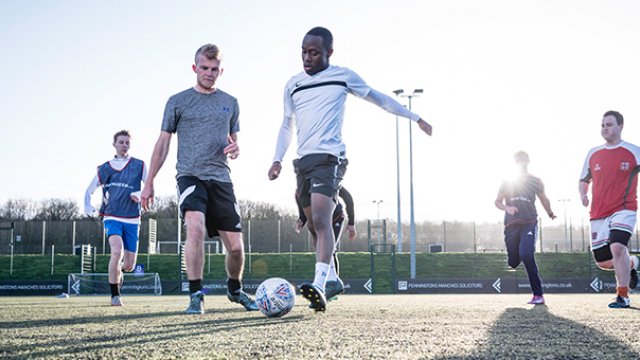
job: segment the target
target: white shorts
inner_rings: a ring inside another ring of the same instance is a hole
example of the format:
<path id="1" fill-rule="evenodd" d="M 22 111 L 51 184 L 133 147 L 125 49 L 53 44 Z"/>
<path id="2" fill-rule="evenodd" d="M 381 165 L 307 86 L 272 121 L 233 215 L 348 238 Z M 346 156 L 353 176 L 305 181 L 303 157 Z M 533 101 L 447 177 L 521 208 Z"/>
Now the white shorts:
<path id="1" fill-rule="evenodd" d="M 637 215 L 635 211 L 627 210 L 621 210 L 606 218 L 591 220 L 590 224 L 591 230 L 591 249 L 592 251 L 603 247 L 609 244 L 610 231 L 615 230 L 624 231 L 633 234 L 636 223 L 636 219 Z"/>

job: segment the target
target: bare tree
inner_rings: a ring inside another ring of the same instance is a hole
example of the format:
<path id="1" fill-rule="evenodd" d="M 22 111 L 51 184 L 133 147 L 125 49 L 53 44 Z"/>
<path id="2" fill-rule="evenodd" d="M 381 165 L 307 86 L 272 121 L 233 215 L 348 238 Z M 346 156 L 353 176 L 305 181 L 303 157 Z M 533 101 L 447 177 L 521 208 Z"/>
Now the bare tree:
<path id="1" fill-rule="evenodd" d="M 59 221 L 64 220 L 73 220 L 79 218 L 79 209 L 75 201 L 71 199 L 48 199 L 42 201 L 40 209 L 35 218 L 38 220 Z"/>
<path id="2" fill-rule="evenodd" d="M 35 201 L 23 199 L 9 199 L 0 209 L 0 219 L 7 220 L 31 220 L 37 215 L 38 211 L 38 205 Z"/>
<path id="3" fill-rule="evenodd" d="M 153 218 L 158 219 L 165 219 L 176 218 L 178 213 L 178 207 L 177 198 L 174 196 L 161 196 L 154 199 L 154 202 L 151 206 L 150 210 L 142 213 L 143 219 Z"/>
<path id="4" fill-rule="evenodd" d="M 272 220 L 286 217 L 293 216 L 292 212 L 285 209 L 282 209 L 274 205 L 269 203 L 259 202 L 255 202 L 248 200 L 240 200 L 239 203 L 241 214 L 240 214 L 243 219 L 266 220 Z M 294 201 L 292 198 L 292 202 Z"/>

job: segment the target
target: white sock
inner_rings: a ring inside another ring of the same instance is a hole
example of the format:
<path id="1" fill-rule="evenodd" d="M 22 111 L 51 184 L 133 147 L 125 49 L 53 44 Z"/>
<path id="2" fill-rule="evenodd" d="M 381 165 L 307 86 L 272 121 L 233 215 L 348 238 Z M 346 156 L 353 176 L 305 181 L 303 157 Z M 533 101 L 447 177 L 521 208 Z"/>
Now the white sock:
<path id="1" fill-rule="evenodd" d="M 319 262 L 316 263 L 315 271 L 315 275 L 313 283 L 314 287 L 315 286 L 319 289 L 324 292 L 328 273 L 330 268 L 330 264 L 323 263 Z"/>
<path id="2" fill-rule="evenodd" d="M 327 281 L 337 281 L 338 276 L 337 275 L 335 267 L 335 262 L 333 258 L 334 257 L 332 257 L 330 265 L 327 276 Z"/>
<path id="3" fill-rule="evenodd" d="M 638 267 L 640 262 L 638 256 L 630 256 L 630 261 L 632 270 L 633 269 L 638 270 Z"/>

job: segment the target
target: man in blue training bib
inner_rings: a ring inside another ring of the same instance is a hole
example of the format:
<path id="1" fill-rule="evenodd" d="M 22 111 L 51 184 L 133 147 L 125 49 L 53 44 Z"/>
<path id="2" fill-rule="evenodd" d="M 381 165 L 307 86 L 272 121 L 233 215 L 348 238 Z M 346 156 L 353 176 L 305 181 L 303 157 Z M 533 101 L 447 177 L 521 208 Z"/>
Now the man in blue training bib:
<path id="1" fill-rule="evenodd" d="M 140 218 L 140 203 L 141 182 L 146 180 L 146 168 L 143 161 L 129 156 L 128 152 L 130 145 L 130 134 L 126 129 L 115 133 L 113 145 L 116 150 L 114 158 L 97 167 L 97 173 L 85 193 L 85 213 L 89 216 L 102 215 L 106 235 L 109 241 L 111 253 L 108 269 L 112 306 L 123 306 L 120 291 L 123 281 L 123 271 L 131 272 L 135 267 L 138 247 Z M 102 203 L 99 213 L 91 204 L 91 195 L 98 187 L 102 187 L 103 192 Z"/>

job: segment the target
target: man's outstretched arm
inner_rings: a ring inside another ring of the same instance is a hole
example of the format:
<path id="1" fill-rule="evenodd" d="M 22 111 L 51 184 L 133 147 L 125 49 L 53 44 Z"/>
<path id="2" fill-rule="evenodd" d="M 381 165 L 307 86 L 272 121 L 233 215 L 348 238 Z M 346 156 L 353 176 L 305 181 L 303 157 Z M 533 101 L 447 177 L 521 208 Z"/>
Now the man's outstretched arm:
<path id="1" fill-rule="evenodd" d="M 432 135 L 432 126 L 425 121 L 416 114 L 410 111 L 405 107 L 389 96 L 372 89 L 364 99 L 374 104 L 395 115 L 410 119 L 417 122 L 421 130 L 428 135 Z"/>

